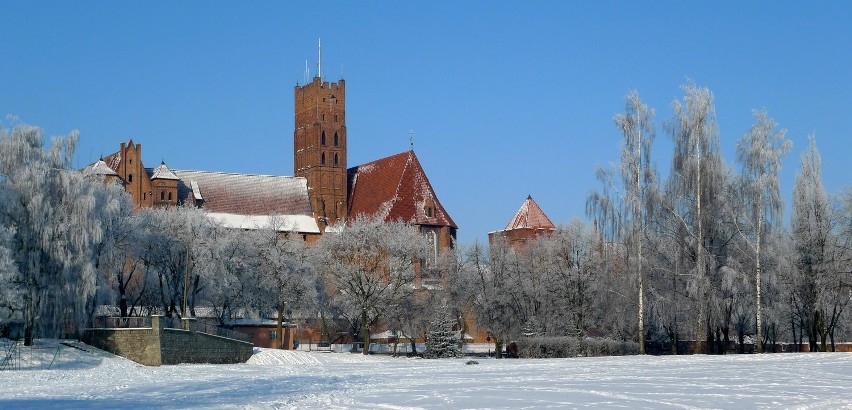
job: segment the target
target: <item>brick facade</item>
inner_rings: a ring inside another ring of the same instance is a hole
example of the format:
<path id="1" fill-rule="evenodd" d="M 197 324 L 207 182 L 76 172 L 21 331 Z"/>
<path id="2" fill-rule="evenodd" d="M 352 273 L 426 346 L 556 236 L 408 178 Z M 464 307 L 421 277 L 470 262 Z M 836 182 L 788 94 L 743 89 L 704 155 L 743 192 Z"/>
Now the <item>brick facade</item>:
<path id="1" fill-rule="evenodd" d="M 311 83 L 295 87 L 294 97 L 295 101 L 294 160 L 294 175 L 307 178 L 315 218 L 321 229 L 347 217 L 347 136 L 345 122 L 345 81 L 341 79 L 336 83 L 323 82 L 320 77 L 314 77 Z"/>

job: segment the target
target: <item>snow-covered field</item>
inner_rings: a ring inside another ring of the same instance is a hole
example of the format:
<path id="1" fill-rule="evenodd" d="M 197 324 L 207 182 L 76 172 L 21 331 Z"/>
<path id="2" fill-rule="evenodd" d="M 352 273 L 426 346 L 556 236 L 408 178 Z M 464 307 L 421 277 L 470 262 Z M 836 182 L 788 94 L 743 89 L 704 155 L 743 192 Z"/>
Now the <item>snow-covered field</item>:
<path id="1" fill-rule="evenodd" d="M 424 360 L 342 353 L 296 352 L 259 349 L 246 365 L 187 365 L 146 367 L 80 344 L 86 351 L 62 345 L 57 356 L 57 341 L 41 341 L 37 349 L 22 348 L 18 363 L 20 370 L 0 371 L 0 408 L 50 409 L 81 408 L 366 408 L 629 408 L 852 408 L 852 353 L 840 353 L 658 357 L 624 357 L 522 360 L 478 359 L 479 365 L 465 365 L 466 359 Z"/>

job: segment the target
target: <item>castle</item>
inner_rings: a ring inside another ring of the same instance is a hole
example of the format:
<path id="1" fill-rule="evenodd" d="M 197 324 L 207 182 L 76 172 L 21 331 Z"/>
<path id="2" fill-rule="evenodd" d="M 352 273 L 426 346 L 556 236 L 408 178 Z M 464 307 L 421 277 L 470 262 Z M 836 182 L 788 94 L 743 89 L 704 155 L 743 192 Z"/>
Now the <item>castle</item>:
<path id="1" fill-rule="evenodd" d="M 97 175 L 120 184 L 132 198 L 135 208 L 192 205 L 206 210 L 209 217 L 224 227 L 243 229 L 273 228 L 281 232 L 297 233 L 309 244 L 314 242 L 331 226 L 362 215 L 389 221 L 403 221 L 418 227 L 431 243 L 430 260 L 453 245 L 458 227 L 440 202 L 413 150 L 347 168 L 347 146 L 345 81 L 327 82 L 318 74 L 308 84 L 294 86 L 294 176 L 274 176 L 171 169 L 163 161 L 157 168 L 145 168 L 142 159 L 142 145 L 134 142 L 121 143 L 118 151 L 86 167 L 84 173 Z"/>

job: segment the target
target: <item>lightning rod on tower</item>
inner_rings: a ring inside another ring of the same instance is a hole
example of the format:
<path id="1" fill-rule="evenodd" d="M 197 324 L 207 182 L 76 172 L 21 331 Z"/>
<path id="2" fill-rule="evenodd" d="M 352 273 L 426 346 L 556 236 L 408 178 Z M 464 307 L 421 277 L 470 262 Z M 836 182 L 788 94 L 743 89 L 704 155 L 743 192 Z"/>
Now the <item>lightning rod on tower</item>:
<path id="1" fill-rule="evenodd" d="M 321 38 L 319 38 L 318 41 L 318 67 L 317 76 L 322 79 L 321 64 Z"/>

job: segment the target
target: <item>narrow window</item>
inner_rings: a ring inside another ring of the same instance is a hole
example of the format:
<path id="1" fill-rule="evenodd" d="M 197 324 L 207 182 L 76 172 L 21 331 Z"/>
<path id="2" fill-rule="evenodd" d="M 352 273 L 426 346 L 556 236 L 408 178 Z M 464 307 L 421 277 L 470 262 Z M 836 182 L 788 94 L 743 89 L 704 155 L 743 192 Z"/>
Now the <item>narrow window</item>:
<path id="1" fill-rule="evenodd" d="M 128 177 L 128 182 L 133 182 L 133 178 L 132 174 L 129 174 Z"/>
<path id="2" fill-rule="evenodd" d="M 338 155 L 336 152 L 334 155 L 334 165 L 336 168 L 339 164 Z"/>
<path id="3" fill-rule="evenodd" d="M 321 145 L 324 146 L 326 145 L 326 135 L 324 131 L 322 131 L 321 136 Z"/>
<path id="4" fill-rule="evenodd" d="M 326 161 L 326 158 L 325 153 L 322 153 L 321 156 L 321 165 L 325 165 Z"/>
<path id="5" fill-rule="evenodd" d="M 334 121 L 335 123 L 339 120 L 337 120 L 337 115 L 334 115 Z"/>
<path id="6" fill-rule="evenodd" d="M 161 191 L 161 199 L 159 200 L 164 201 L 165 199 L 165 195 L 164 191 Z"/>
<path id="7" fill-rule="evenodd" d="M 146 198 L 146 193 L 143 192 L 143 200 L 147 199 Z"/>
<path id="8" fill-rule="evenodd" d="M 334 145 L 335 147 L 339 146 L 339 137 L 337 132 L 335 132 L 334 139 Z"/>
<path id="9" fill-rule="evenodd" d="M 170 191 L 168 194 L 168 200 L 171 201 L 172 199 L 172 194 Z"/>

